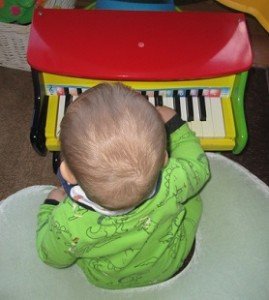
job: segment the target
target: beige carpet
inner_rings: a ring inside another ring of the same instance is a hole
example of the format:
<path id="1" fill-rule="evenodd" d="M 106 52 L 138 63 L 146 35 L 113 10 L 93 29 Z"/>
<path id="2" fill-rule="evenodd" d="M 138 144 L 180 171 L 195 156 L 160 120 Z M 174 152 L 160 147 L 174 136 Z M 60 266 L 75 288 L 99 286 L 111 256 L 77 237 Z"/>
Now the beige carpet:
<path id="1" fill-rule="evenodd" d="M 27 72 L 4 68 L 0 68 L 0 200 L 19 190 L 28 186 L 39 184 L 56 184 L 56 180 L 52 171 L 50 155 L 43 157 L 39 156 L 32 148 L 29 137 L 33 107 L 33 89 L 31 73 Z"/>

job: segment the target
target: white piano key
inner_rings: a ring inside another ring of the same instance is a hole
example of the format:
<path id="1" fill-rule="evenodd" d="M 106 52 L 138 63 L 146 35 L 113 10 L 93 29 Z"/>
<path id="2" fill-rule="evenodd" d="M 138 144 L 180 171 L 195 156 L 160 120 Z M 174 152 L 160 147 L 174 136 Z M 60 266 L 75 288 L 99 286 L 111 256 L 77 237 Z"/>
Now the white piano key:
<path id="1" fill-rule="evenodd" d="M 163 101 L 163 105 L 168 107 L 172 109 L 175 109 L 174 105 L 174 101 L 173 97 L 165 97 L 164 95 Z"/>
<path id="2" fill-rule="evenodd" d="M 175 92 L 171 89 L 167 89 L 169 90 L 164 90 L 166 98 L 167 97 L 173 97 L 173 92 Z"/>
<path id="3" fill-rule="evenodd" d="M 147 90 L 146 93 L 147 96 L 150 97 L 154 97 L 154 91 L 152 90 Z"/>
<path id="4" fill-rule="evenodd" d="M 214 129 L 212 113 L 211 106 L 210 98 L 209 97 L 205 97 L 205 103 L 206 113 L 207 117 L 205 122 L 204 120 L 202 123 L 203 137 L 207 138 L 208 137 L 214 137 Z"/>
<path id="5" fill-rule="evenodd" d="M 72 96 L 76 96 L 78 93 L 77 92 L 77 88 L 71 87 L 69 88 L 69 92 Z"/>
<path id="6" fill-rule="evenodd" d="M 222 109 L 221 98 L 217 97 L 210 97 L 211 105 L 212 116 L 213 120 L 214 130 L 215 137 L 225 137 L 225 131 L 223 115 Z"/>
<path id="7" fill-rule="evenodd" d="M 154 97 L 150 97 L 149 95 L 148 100 L 154 107 L 155 105 L 155 98 Z"/>
<path id="8" fill-rule="evenodd" d="M 146 91 L 146 95 L 148 99 L 149 102 L 154 106 L 155 106 L 155 104 L 154 91 Z"/>
<path id="9" fill-rule="evenodd" d="M 59 98 L 58 111 L 57 119 L 56 136 L 59 137 L 60 133 L 60 128 L 61 122 L 63 118 L 65 111 L 65 105 L 66 97 L 65 95 L 61 95 Z"/>
<path id="10" fill-rule="evenodd" d="M 166 91 L 164 90 L 159 90 L 158 95 L 161 95 L 159 96 L 165 97 L 166 95 Z"/>
<path id="11" fill-rule="evenodd" d="M 72 97 L 72 102 L 73 102 L 80 96 L 77 95 Z"/>
<path id="12" fill-rule="evenodd" d="M 198 137 L 202 137 L 203 135 L 202 125 L 200 119 L 199 101 L 198 97 L 192 97 L 193 107 L 194 117 L 194 121 L 189 122 L 190 125 L 192 129 L 196 134 Z"/>
<path id="13" fill-rule="evenodd" d="M 186 97 L 180 97 L 180 101 L 181 113 L 181 117 L 183 121 L 187 121 L 187 108 Z"/>

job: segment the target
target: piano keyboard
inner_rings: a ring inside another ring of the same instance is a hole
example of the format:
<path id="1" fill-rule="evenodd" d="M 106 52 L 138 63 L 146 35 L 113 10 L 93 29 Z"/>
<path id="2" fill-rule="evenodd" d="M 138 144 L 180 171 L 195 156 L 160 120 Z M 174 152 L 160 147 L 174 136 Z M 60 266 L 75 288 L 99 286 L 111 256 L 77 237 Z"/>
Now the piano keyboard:
<path id="1" fill-rule="evenodd" d="M 219 97 L 191 96 L 178 96 L 177 91 L 173 91 L 173 96 L 161 95 L 164 93 L 157 91 L 142 91 L 141 94 L 154 106 L 166 106 L 176 111 L 181 116 L 182 120 L 187 121 L 191 129 L 195 132 L 198 137 L 208 137 L 215 138 L 225 137 L 225 128 L 222 107 L 222 99 Z M 49 97 L 49 114 L 53 113 L 54 115 L 57 109 L 55 122 L 56 128 L 51 129 L 56 132 L 56 137 L 59 138 L 60 130 L 60 125 L 65 112 L 69 104 L 77 99 L 78 95 L 72 95 L 68 93 L 67 95 L 53 96 Z"/>
<path id="2" fill-rule="evenodd" d="M 153 106 L 167 106 L 175 110 L 196 134 L 200 139 L 202 145 L 205 150 L 232 150 L 235 144 L 235 131 L 232 107 L 230 98 L 232 92 L 229 85 L 217 84 L 224 79 L 210 79 L 211 87 L 202 84 L 208 83 L 207 80 L 199 80 L 199 86 L 195 81 L 189 82 L 180 82 L 170 83 L 156 82 L 152 83 L 130 82 L 122 82 L 140 92 Z M 101 82 L 94 80 L 87 80 L 87 83 L 79 81 L 80 84 L 69 84 L 69 79 L 62 81 L 65 76 L 61 76 L 61 81 L 58 77 L 52 81 L 60 83 L 56 84 L 45 84 L 45 93 L 48 101 L 47 112 L 47 116 L 45 129 L 46 145 L 47 149 L 51 151 L 59 151 L 60 147 L 59 138 L 61 121 L 68 106 L 71 102 L 76 100 L 79 95 L 88 89 Z M 226 83 L 234 79 L 234 75 L 225 78 Z M 50 74 L 47 74 L 46 82 L 49 82 Z"/>

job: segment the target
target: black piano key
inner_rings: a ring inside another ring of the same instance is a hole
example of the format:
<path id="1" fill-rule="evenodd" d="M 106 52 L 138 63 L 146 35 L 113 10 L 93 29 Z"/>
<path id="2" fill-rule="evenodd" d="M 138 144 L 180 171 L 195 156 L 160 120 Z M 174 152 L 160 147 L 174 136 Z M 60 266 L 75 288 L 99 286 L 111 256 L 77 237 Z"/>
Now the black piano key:
<path id="1" fill-rule="evenodd" d="M 71 102 L 72 102 L 72 96 L 69 94 L 66 95 L 65 104 L 65 112 L 66 110 Z"/>
<path id="2" fill-rule="evenodd" d="M 155 107 L 158 106 L 158 103 L 159 91 L 154 91 Z"/>
<path id="3" fill-rule="evenodd" d="M 67 87 L 64 88 L 65 98 L 65 112 L 67 108 L 72 101 L 72 97 L 70 93 L 69 92 L 69 88 Z"/>
<path id="4" fill-rule="evenodd" d="M 200 121 L 206 121 L 206 114 L 205 101 L 205 97 L 203 96 L 198 97 L 199 101 L 198 99 L 200 106 L 199 104 L 200 110 Z"/>
<path id="5" fill-rule="evenodd" d="M 69 92 L 69 88 L 68 87 L 64 87 L 64 94 L 66 95 L 71 94 Z"/>
<path id="6" fill-rule="evenodd" d="M 189 121 L 189 122 L 194 120 L 193 104 L 192 98 L 191 96 L 187 96 L 186 98 L 187 108 L 187 121 Z"/>
<path id="7" fill-rule="evenodd" d="M 159 91 L 154 91 L 155 106 L 163 106 L 163 98 L 160 94 L 159 96 Z"/>
<path id="8" fill-rule="evenodd" d="M 163 96 L 159 96 L 161 95 L 157 96 L 157 98 L 155 98 L 155 106 L 159 106 L 163 106 Z M 157 102 L 157 105 L 156 104 Z"/>
<path id="9" fill-rule="evenodd" d="M 81 88 L 77 88 L 77 93 L 78 95 L 82 94 L 82 89 Z"/>
<path id="10" fill-rule="evenodd" d="M 141 95 L 143 95 L 148 101 L 149 98 L 146 91 L 141 91 Z"/>
<path id="11" fill-rule="evenodd" d="M 181 115 L 181 110 L 180 101 L 180 97 L 178 94 L 174 96 L 174 106 L 175 110 L 179 115 L 180 117 Z"/>

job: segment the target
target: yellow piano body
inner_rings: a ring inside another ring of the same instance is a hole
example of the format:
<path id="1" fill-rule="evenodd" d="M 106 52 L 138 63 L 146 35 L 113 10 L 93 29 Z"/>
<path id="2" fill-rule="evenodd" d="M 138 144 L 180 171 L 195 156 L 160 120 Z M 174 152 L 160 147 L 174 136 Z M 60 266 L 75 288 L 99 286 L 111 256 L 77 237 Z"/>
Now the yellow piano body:
<path id="1" fill-rule="evenodd" d="M 238 77 L 246 77 L 246 74 L 241 74 L 239 75 L 232 75 L 224 77 L 200 80 L 185 81 L 155 82 L 121 81 L 125 84 L 139 91 L 152 91 L 177 90 L 184 89 L 195 90 L 203 88 L 212 89 L 225 89 L 227 94 L 221 98 L 222 115 L 225 128 L 225 136 L 221 137 L 212 136 L 208 137 L 200 136 L 201 144 L 205 150 L 214 151 L 226 151 L 235 149 L 236 143 L 236 134 L 233 107 L 234 106 L 236 110 L 240 110 L 240 107 L 236 107 L 236 101 L 231 99 L 238 99 L 238 95 L 235 96 L 236 92 L 240 90 L 236 86 L 235 82 Z M 50 95 L 48 99 L 48 106 L 45 130 L 46 144 L 46 148 L 51 151 L 60 151 L 59 132 L 57 129 L 59 110 L 60 95 L 65 88 L 79 88 L 83 90 L 90 88 L 104 81 L 89 79 L 68 77 L 42 73 L 41 76 L 47 95 Z M 246 135 L 242 137 L 242 144 L 247 137 Z M 188 122 L 190 126 L 192 126 L 192 122 Z M 240 151 L 241 149 L 236 150 Z"/>

